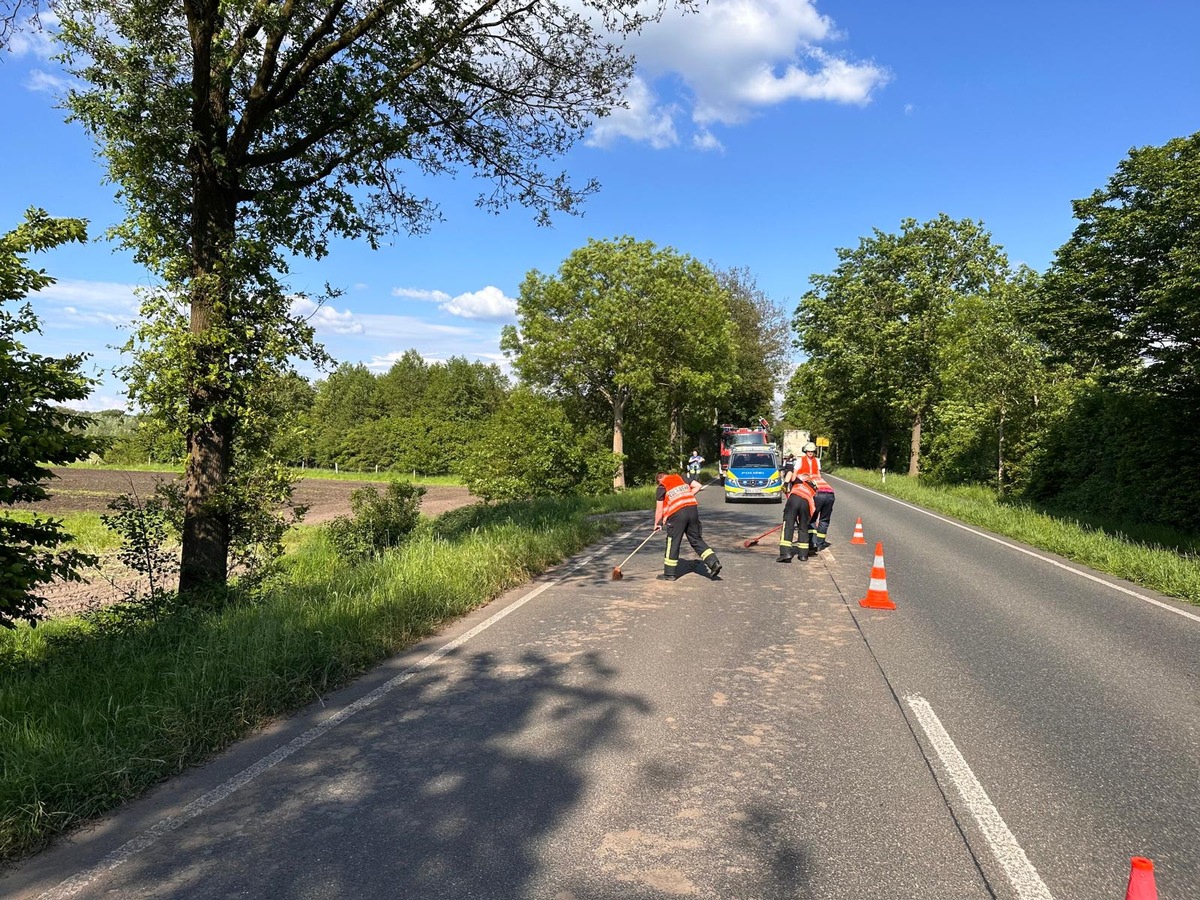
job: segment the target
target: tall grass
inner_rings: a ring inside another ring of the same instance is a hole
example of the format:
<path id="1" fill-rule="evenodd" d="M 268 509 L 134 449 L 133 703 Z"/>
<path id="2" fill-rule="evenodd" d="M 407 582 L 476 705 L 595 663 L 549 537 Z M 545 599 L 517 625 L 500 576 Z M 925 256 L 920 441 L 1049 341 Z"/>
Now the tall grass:
<path id="1" fill-rule="evenodd" d="M 1000 500 L 992 489 L 980 486 L 949 486 L 933 484 L 889 473 L 885 482 L 878 472 L 839 467 L 837 476 L 1043 549 L 1173 597 L 1200 605 L 1200 538 L 1153 527 L 1127 526 L 1121 530 L 1053 515 L 1025 503 Z"/>
<path id="2" fill-rule="evenodd" d="M 261 599 L 216 610 L 187 610 L 124 632 L 99 630 L 78 619 L 54 621 L 0 635 L 0 859 L 13 860 L 39 849 L 55 834 L 121 804 L 153 784 L 197 762 L 269 720 L 343 684 L 384 658 L 570 555 L 617 525 L 586 515 L 593 507 L 580 499 L 459 509 L 424 524 L 408 544 L 377 560 L 350 565 L 337 556 L 319 529 L 304 533 L 279 580 Z"/>
<path id="3" fill-rule="evenodd" d="M 118 549 L 120 545 L 120 536 L 102 523 L 99 513 L 86 512 L 64 513 L 36 513 L 42 519 L 54 519 L 62 522 L 64 532 L 70 536 L 69 540 L 63 543 L 63 547 L 76 549 L 88 553 L 97 554 Z M 26 522 L 32 522 L 36 512 L 30 510 L 3 510 L 0 515 Z"/>

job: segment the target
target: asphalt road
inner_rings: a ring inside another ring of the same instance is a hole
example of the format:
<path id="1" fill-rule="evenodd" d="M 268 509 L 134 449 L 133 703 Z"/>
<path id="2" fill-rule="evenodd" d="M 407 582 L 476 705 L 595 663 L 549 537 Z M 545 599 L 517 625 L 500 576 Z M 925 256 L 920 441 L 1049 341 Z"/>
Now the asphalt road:
<path id="1" fill-rule="evenodd" d="M 656 539 L 623 566 L 624 580 L 612 581 L 610 571 L 648 532 L 648 512 L 617 538 L 487 607 L 344 690 L 0 877 L 0 895 L 17 897 L 528 898 L 1039 898 L 1121 898 L 1133 854 L 1152 857 L 1163 900 L 1200 896 L 1200 684 L 1200 610 L 947 522 L 841 481 L 829 551 L 805 564 L 776 564 L 774 534 L 749 550 L 741 543 L 778 522 L 779 505 L 723 505 L 718 489 L 701 493 L 705 534 L 725 563 L 720 581 L 710 581 L 685 547 L 686 574 L 676 583 L 657 582 L 662 546 Z M 883 541 L 892 611 L 863 610 L 875 542 Z M 868 545 L 847 544 L 861 515 Z"/>

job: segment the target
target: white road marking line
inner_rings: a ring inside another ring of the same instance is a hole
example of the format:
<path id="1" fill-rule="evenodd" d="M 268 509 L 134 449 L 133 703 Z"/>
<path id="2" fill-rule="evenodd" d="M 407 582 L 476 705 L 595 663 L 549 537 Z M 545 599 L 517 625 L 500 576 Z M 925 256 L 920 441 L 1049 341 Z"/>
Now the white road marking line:
<path id="1" fill-rule="evenodd" d="M 164 818 L 140 835 L 108 854 L 96 865 L 65 880 L 39 896 L 38 900 L 56 900 L 73 896 L 101 876 L 125 863 L 136 854 L 156 844 L 160 839 L 198 816 L 280 762 L 400 686 L 451 652 L 514 612 L 549 588 L 558 584 L 574 571 L 608 552 L 614 545 L 643 529 L 639 527 L 623 533 L 594 552 L 580 559 L 553 579 L 542 584 L 476 626 L 432 652 L 379 687 L 343 708 L 322 722 L 242 771 L 221 785 L 189 804 L 177 815 Z"/>
<path id="2" fill-rule="evenodd" d="M 1020 900 L 1054 900 L 1048 889 L 996 809 L 982 786 L 927 701 L 919 695 L 909 694 L 905 699 L 945 769 L 982 832 L 985 840 Z"/>
<path id="3" fill-rule="evenodd" d="M 844 479 L 836 479 L 842 482 L 854 486 L 943 522 L 1045 562 L 1105 586 L 1166 610 L 1199 622 L 1200 615 L 1177 607 L 1108 581 L 1033 551 L 980 531 L 974 528 L 947 518 L 917 506 Z"/>

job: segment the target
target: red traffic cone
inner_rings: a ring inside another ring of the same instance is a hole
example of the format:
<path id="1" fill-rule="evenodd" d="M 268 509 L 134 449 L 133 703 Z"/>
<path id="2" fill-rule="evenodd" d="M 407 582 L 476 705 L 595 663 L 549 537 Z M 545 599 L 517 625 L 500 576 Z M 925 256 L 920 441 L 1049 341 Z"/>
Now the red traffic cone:
<path id="1" fill-rule="evenodd" d="M 1153 861 L 1143 857 L 1132 857 L 1131 862 L 1131 870 L 1127 889 L 1126 900 L 1157 900 L 1158 896 L 1153 873 Z"/>
<path id="2" fill-rule="evenodd" d="M 861 517 L 858 517 L 856 521 L 854 533 L 849 544 L 865 545 L 866 543 Z"/>
<path id="3" fill-rule="evenodd" d="M 897 608 L 895 603 L 890 600 L 887 589 L 882 542 L 877 542 L 869 587 L 866 597 L 859 601 L 862 607 L 893 610 Z"/>

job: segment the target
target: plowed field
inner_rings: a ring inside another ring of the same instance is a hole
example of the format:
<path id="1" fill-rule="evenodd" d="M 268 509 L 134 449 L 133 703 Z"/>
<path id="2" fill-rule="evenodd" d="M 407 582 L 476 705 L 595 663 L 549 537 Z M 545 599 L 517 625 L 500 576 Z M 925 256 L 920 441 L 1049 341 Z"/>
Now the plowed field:
<path id="1" fill-rule="evenodd" d="M 78 468 L 55 468 L 57 479 L 51 483 L 51 497 L 31 508 L 44 515 L 60 515 L 72 512 L 108 512 L 108 503 L 119 495 L 130 493 L 140 497 L 149 497 L 159 482 L 179 477 L 168 473 L 82 469 Z M 88 580 L 84 582 L 55 583 L 43 588 L 42 594 L 47 600 L 46 612 L 50 615 L 65 615 L 118 600 L 124 590 L 134 589 L 136 583 L 114 558 L 103 560 L 99 572 L 84 573 Z M 371 484 L 383 491 L 384 483 L 315 479 L 301 479 L 294 491 L 294 502 L 308 505 L 309 509 L 303 520 L 305 524 L 319 524 L 350 513 L 350 494 L 357 488 Z M 476 502 L 465 487 L 428 486 L 420 504 L 422 513 L 432 516 Z"/>

